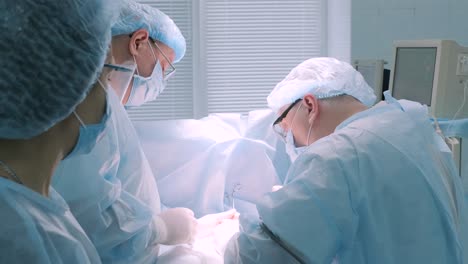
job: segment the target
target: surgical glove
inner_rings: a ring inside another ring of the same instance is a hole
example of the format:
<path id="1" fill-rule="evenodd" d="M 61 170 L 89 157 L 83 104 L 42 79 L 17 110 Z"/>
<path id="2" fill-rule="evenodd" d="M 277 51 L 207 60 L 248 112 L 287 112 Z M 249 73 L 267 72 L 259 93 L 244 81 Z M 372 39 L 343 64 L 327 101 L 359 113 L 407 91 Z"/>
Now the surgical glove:
<path id="1" fill-rule="evenodd" d="M 226 247 L 228 243 L 235 234 L 239 232 L 239 218 L 230 220 L 232 219 L 225 220 L 220 224 L 214 228 L 213 237 L 214 235 L 214 243 L 218 254 L 223 255 L 226 249 Z"/>
<path id="2" fill-rule="evenodd" d="M 196 234 L 197 226 L 197 221 L 194 215 L 193 211 L 187 208 L 174 208 L 164 211 L 157 216 L 156 215 L 155 221 L 157 236 L 157 243 L 165 245 L 173 245 L 185 243 L 189 244 L 193 243 Z"/>
<path id="3" fill-rule="evenodd" d="M 233 220 L 238 219 L 239 215 L 239 214 L 235 209 L 231 209 L 231 210 L 220 213 L 206 215 L 201 218 L 198 219 L 197 237 L 202 238 L 213 234 L 214 229 L 219 225 L 223 223 L 224 220 Z"/>

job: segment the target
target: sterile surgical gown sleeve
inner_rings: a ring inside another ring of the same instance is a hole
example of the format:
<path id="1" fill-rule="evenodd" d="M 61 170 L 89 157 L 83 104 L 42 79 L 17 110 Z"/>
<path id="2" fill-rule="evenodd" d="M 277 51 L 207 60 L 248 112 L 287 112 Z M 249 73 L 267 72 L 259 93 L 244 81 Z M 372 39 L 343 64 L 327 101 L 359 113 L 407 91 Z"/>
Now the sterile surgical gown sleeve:
<path id="1" fill-rule="evenodd" d="M 348 147 L 346 140 L 338 139 L 333 141 L 325 140 L 316 142 L 313 148 L 299 157 L 292 166 L 285 186 L 276 192 L 268 193 L 257 206 L 258 211 L 261 219 L 272 232 L 279 237 L 288 248 L 294 249 L 294 253 L 307 263 L 331 263 L 338 252 L 349 245 L 356 231 L 358 218 L 353 209 L 351 193 L 345 173 L 357 173 L 357 164 L 352 147 Z M 243 227 L 246 233 L 241 233 L 238 239 L 238 245 L 231 243 L 230 247 L 239 247 L 241 263 L 284 263 L 284 257 L 277 256 L 277 246 L 269 247 L 264 236 L 260 239 L 257 234 L 259 229 L 247 228 Z M 335 146 L 340 145 L 340 155 L 336 154 Z M 226 256 L 226 263 L 230 263 L 229 256 Z M 283 250 L 280 254 L 287 254 Z M 313 154 L 316 149 L 318 154 Z"/>
<path id="2" fill-rule="evenodd" d="M 224 264 L 236 264 L 241 263 L 245 264 L 250 263 L 296 263 L 298 262 L 279 245 L 274 241 L 271 238 L 260 226 L 260 220 L 253 215 L 245 215 L 241 214 L 239 220 L 240 228 L 240 232 L 234 235 L 229 241 L 224 254 Z"/>
<path id="3" fill-rule="evenodd" d="M 120 161 L 116 176 L 120 181 L 122 185 L 122 189 L 144 203 L 147 206 L 156 214 L 160 213 L 161 207 L 160 196 L 155 177 L 139 140 L 138 135 L 124 107 L 117 101 L 112 100 L 111 105 L 114 112 L 115 120 L 115 127 L 118 140 Z M 153 151 L 159 152 L 159 156 L 164 154 L 160 148 Z M 151 130 L 150 133 L 158 133 Z"/>

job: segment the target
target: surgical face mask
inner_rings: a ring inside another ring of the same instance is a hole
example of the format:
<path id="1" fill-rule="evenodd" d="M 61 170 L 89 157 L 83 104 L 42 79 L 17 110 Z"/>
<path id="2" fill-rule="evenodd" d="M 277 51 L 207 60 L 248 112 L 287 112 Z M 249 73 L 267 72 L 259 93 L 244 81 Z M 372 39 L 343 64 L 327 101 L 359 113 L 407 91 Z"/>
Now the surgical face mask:
<path id="1" fill-rule="evenodd" d="M 157 61 L 150 76 L 146 77 L 141 76 L 138 71 L 138 66 L 136 69 L 137 74 L 134 75 L 131 93 L 127 102 L 125 105 L 127 107 L 132 107 L 139 106 L 149 101 L 153 101 L 161 94 L 165 87 L 167 82 L 163 72 L 161 63 L 156 57 L 154 53 L 153 49 L 150 43 L 148 41 L 149 48 L 155 61 Z M 135 64 L 137 60 L 134 58 Z"/>
<path id="2" fill-rule="evenodd" d="M 166 82 L 163 78 L 162 66 L 158 60 L 155 66 L 152 73 L 150 77 L 143 77 L 139 75 L 134 75 L 133 79 L 133 83 L 130 95 L 127 102 L 124 106 L 132 107 L 139 106 L 145 103 L 150 101 L 154 101 L 162 92 L 166 86 Z"/>
<path id="3" fill-rule="evenodd" d="M 302 154 L 307 148 L 309 144 L 309 140 L 311 131 L 311 126 L 310 124 L 309 129 L 307 137 L 307 141 L 306 146 L 300 147 L 296 147 L 294 140 L 294 136 L 293 135 L 292 130 L 297 112 L 301 109 L 302 105 L 301 103 L 293 117 L 292 121 L 291 122 L 291 127 L 287 133 L 286 136 L 285 140 L 286 146 L 286 152 L 289 156 L 291 160 L 291 162 L 294 162 L 300 154 Z"/>
<path id="4" fill-rule="evenodd" d="M 287 132 L 286 139 L 286 152 L 289 156 L 291 160 L 291 162 L 294 162 L 300 154 L 301 154 L 305 151 L 308 146 L 298 147 L 295 146 L 294 139 L 291 129 Z"/>
<path id="5" fill-rule="evenodd" d="M 78 140 L 73 149 L 63 160 L 65 160 L 77 155 L 83 155 L 88 154 L 92 151 L 94 147 L 102 138 L 105 133 L 107 127 L 109 122 L 109 117 L 111 113 L 111 109 L 110 108 L 109 103 L 106 103 L 106 111 L 101 120 L 99 124 L 91 124 L 85 125 L 83 121 L 74 110 L 73 113 L 80 123 L 79 136 Z"/>

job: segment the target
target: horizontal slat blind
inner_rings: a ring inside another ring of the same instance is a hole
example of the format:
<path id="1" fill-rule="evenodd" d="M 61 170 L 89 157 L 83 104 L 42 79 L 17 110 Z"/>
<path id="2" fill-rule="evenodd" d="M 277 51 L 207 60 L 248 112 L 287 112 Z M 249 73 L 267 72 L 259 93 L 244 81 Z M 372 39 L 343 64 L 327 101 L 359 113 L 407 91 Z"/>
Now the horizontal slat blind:
<path id="1" fill-rule="evenodd" d="M 301 62 L 311 57 L 322 55 L 323 24 L 323 0 L 201 0 L 201 47 L 204 51 L 205 59 L 205 79 L 207 99 L 207 113 L 230 112 L 245 112 L 255 109 L 267 107 L 266 97 L 278 82 L 284 78 L 291 69 Z"/>
<path id="2" fill-rule="evenodd" d="M 138 2 L 150 5 L 159 9 L 172 18 L 179 28 L 187 41 L 187 51 L 185 57 L 175 65 L 177 71 L 174 77 L 170 79 L 167 86 L 161 95 L 154 101 L 137 108 L 128 111 L 129 115 L 132 120 L 161 120 L 174 119 L 193 118 L 193 98 L 192 43 L 192 0 L 167 0 L 149 1 L 138 1 Z"/>

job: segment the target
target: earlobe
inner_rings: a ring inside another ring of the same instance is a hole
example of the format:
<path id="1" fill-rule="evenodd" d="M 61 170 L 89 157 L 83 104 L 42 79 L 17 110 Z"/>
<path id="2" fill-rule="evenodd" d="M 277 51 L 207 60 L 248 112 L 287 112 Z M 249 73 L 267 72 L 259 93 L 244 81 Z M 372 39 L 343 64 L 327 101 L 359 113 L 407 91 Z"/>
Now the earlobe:
<path id="1" fill-rule="evenodd" d="M 309 114 L 309 124 L 312 125 L 317 118 L 319 114 L 318 108 L 316 108 L 314 112 L 313 109 Z"/>
<path id="2" fill-rule="evenodd" d="M 138 46 L 138 45 L 135 40 L 136 39 L 131 38 L 129 42 L 129 48 L 128 46 L 130 54 L 133 56 L 137 55 L 138 51 L 137 52 Z"/>
<path id="3" fill-rule="evenodd" d="M 139 50 L 143 45 L 144 43 L 148 41 L 149 37 L 149 35 L 147 31 L 143 29 L 142 29 L 135 31 L 130 37 L 129 46 L 129 50 L 132 56 L 134 56 L 138 55 Z"/>
<path id="4" fill-rule="evenodd" d="M 317 105 L 316 104 L 316 98 L 311 95 L 306 95 L 303 100 L 306 108 L 308 109 L 309 113 L 314 112 L 312 111 L 316 110 Z"/>
<path id="5" fill-rule="evenodd" d="M 314 96 L 309 94 L 309 95 L 304 96 L 304 103 L 307 108 L 309 117 L 308 122 L 309 120 L 309 124 L 312 124 L 316 119 L 319 113 L 319 110 L 318 101 Z"/>

